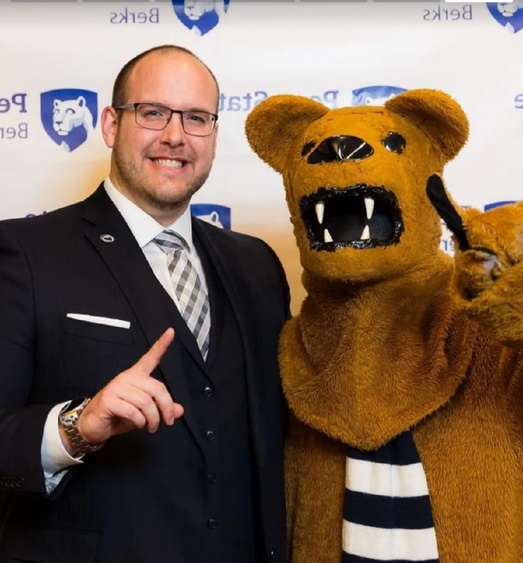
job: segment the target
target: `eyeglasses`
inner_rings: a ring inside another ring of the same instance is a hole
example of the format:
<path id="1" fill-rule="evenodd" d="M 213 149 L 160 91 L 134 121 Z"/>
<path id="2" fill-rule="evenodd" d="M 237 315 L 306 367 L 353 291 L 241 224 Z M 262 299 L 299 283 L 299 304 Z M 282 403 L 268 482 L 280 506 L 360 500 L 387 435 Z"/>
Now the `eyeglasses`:
<path id="1" fill-rule="evenodd" d="M 218 115 L 203 111 L 183 110 L 175 110 L 159 104 L 153 103 L 133 103 L 124 105 L 112 106 L 114 110 L 135 109 L 135 123 L 141 127 L 152 130 L 162 130 L 166 128 L 174 113 L 179 114 L 184 132 L 190 135 L 202 137 L 211 135 L 215 127 Z"/>

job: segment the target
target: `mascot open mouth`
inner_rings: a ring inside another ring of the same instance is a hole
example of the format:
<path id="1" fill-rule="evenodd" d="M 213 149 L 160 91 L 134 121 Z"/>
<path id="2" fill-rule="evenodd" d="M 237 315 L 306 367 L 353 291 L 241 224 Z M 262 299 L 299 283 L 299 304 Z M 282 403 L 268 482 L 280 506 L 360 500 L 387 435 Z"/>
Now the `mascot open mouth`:
<path id="1" fill-rule="evenodd" d="M 398 243 L 404 228 L 398 201 L 393 193 L 381 187 L 361 184 L 344 188 L 321 188 L 311 195 L 303 197 L 300 203 L 302 217 L 304 221 L 312 250 L 334 251 L 339 248 L 348 247 L 363 249 L 392 245 Z"/>

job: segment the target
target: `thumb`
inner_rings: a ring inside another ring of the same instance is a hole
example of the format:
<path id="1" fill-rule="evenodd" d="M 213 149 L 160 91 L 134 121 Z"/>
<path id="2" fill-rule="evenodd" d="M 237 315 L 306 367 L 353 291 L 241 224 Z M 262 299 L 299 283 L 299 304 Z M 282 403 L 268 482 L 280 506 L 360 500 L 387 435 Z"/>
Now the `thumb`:
<path id="1" fill-rule="evenodd" d="M 458 242 L 460 251 L 466 251 L 471 249 L 467 236 L 466 230 L 461 216 L 456 209 L 450 199 L 446 191 L 441 177 L 437 174 L 432 174 L 427 181 L 426 191 L 428 198 L 440 216 L 445 222 L 450 231 L 454 234 Z"/>

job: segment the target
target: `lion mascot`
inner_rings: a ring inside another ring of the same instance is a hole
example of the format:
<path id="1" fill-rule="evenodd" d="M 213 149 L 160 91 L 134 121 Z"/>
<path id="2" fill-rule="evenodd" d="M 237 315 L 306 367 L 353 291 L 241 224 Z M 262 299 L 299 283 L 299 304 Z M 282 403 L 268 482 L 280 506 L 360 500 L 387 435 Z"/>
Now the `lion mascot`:
<path id="1" fill-rule="evenodd" d="M 286 454 L 289 556 L 290 563 L 370 563 L 374 562 L 515 563 L 523 562 L 523 321 L 523 204 L 507 205 L 482 213 L 474 209 L 459 209 L 441 181 L 444 165 L 458 154 L 468 138 L 468 121 L 461 107 L 445 93 L 432 90 L 410 90 L 387 101 L 383 107 L 328 108 L 306 97 L 273 96 L 256 106 L 246 122 L 247 139 L 255 153 L 281 175 L 303 269 L 303 283 L 307 293 L 299 315 L 287 322 L 280 339 L 280 361 L 283 387 L 290 413 Z M 442 217 L 454 234 L 456 254 L 454 259 L 439 250 Z"/>

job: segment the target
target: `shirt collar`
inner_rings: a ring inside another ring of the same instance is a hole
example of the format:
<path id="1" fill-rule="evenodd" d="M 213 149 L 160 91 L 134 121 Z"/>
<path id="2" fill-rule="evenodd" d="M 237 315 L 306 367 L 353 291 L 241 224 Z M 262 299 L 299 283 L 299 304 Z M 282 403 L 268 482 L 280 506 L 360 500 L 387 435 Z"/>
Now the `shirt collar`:
<path id="1" fill-rule="evenodd" d="M 192 225 L 189 205 L 183 214 L 168 227 L 163 226 L 120 192 L 113 184 L 109 177 L 104 180 L 104 187 L 109 197 L 120 213 L 123 217 L 137 241 L 142 249 L 164 230 L 172 230 L 184 239 L 188 246 L 191 253 L 193 249 Z"/>

